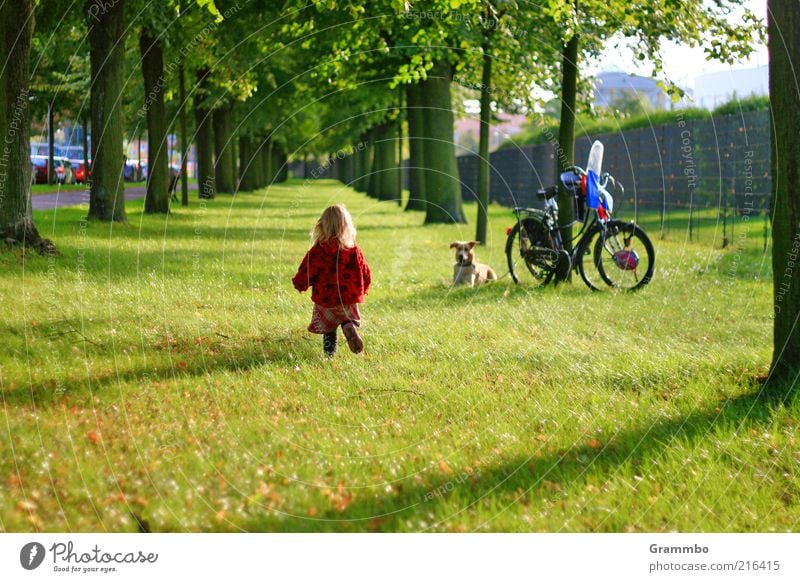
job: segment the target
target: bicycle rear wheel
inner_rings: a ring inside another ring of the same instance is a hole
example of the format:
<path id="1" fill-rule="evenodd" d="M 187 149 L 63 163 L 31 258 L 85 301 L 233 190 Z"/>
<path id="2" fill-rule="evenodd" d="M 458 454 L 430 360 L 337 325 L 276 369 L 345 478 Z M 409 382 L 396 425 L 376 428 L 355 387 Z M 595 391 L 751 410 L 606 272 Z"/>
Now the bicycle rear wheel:
<path id="1" fill-rule="evenodd" d="M 585 283 L 594 291 L 609 287 L 626 291 L 638 290 L 647 284 L 653 278 L 655 263 L 655 252 L 651 241 L 642 229 L 632 222 L 627 223 L 619 220 L 612 220 L 607 223 L 604 230 L 598 225 L 583 238 L 577 251 L 579 272 Z"/>
<path id="2" fill-rule="evenodd" d="M 515 283 L 531 283 L 536 286 L 543 286 L 550 282 L 559 263 L 559 254 L 545 224 L 539 219 L 535 217 L 528 217 L 518 222 L 507 236 L 506 251 L 509 271 Z"/>

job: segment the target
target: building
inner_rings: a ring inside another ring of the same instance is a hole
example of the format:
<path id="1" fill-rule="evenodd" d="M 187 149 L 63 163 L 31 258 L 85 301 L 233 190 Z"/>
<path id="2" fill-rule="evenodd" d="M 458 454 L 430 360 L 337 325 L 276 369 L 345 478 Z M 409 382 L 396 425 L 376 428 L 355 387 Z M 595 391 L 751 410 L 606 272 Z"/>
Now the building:
<path id="1" fill-rule="evenodd" d="M 503 111 L 495 114 L 498 119 L 492 123 L 490 130 L 489 150 L 494 151 L 509 138 L 521 132 L 523 128 L 527 123 L 527 118 L 523 115 L 508 114 Z M 454 141 L 457 147 L 457 156 L 469 153 L 477 153 L 479 143 L 480 121 L 479 117 L 471 117 L 456 120 L 454 130 Z"/>
<path id="2" fill-rule="evenodd" d="M 671 101 L 654 79 L 626 73 L 622 71 L 605 71 L 597 74 L 594 95 L 594 108 L 604 108 L 612 106 L 614 103 L 627 96 L 640 97 L 646 97 L 653 109 L 662 110 L 669 107 Z"/>
<path id="3" fill-rule="evenodd" d="M 733 70 L 711 73 L 699 76 L 695 80 L 694 100 L 697 106 L 707 109 L 713 109 L 736 98 L 744 98 L 752 96 L 764 96 L 769 94 L 769 77 L 768 64 L 758 67 L 745 69 Z"/>

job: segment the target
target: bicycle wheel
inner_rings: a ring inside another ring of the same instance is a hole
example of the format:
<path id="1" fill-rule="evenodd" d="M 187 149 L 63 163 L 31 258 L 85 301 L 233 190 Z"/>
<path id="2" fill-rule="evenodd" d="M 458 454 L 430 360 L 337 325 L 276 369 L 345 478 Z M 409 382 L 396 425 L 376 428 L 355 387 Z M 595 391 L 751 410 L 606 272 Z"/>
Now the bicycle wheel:
<path id="1" fill-rule="evenodd" d="M 597 225 L 582 239 L 577 250 L 579 271 L 585 283 L 593 290 L 600 290 L 606 287 L 628 291 L 634 291 L 646 285 L 653 278 L 655 263 L 655 252 L 652 243 L 643 230 L 632 222 L 627 223 L 619 220 L 612 220 L 607 223 L 605 229 Z"/>
<path id="2" fill-rule="evenodd" d="M 516 224 L 508 235 L 506 246 L 506 252 L 509 271 L 515 283 L 530 282 L 537 286 L 546 285 L 552 279 L 559 261 L 559 253 L 556 249 L 546 225 L 538 218 L 529 217 L 524 219 Z"/>

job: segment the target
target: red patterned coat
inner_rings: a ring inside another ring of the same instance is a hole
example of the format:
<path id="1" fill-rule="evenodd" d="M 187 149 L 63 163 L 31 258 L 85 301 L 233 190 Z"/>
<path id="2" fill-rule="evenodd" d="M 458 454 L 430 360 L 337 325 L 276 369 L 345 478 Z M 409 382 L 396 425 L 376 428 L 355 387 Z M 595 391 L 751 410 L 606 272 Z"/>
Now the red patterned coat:
<path id="1" fill-rule="evenodd" d="M 313 289 L 311 298 L 314 303 L 323 307 L 333 307 L 362 303 L 371 283 L 371 271 L 361 250 L 357 245 L 346 249 L 341 249 L 336 241 L 331 240 L 315 244 L 304 257 L 297 273 L 292 280 L 293 286 L 302 293 L 310 287 Z"/>

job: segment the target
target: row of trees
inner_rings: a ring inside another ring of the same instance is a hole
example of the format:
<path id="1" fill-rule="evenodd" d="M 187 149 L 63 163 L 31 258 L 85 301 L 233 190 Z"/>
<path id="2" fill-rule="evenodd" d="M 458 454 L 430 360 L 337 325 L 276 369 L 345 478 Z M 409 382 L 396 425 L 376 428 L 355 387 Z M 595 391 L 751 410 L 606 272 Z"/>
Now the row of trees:
<path id="1" fill-rule="evenodd" d="M 734 25 L 728 16 L 742 0 L 633 0 L 623 3 L 600 0 L 526 2 L 510 0 L 429 0 L 424 3 L 388 0 L 288 0 L 282 3 L 260 0 L 239 3 L 231 0 L 166 0 L 157 4 L 144 0 L 86 1 L 80 13 L 68 2 L 55 0 L 37 11 L 34 0 L 16 0 L 0 4 L 0 37 L 4 56 L 0 79 L 0 130 L 4 138 L 0 161 L 0 229 L 5 239 L 41 244 L 31 216 L 28 151 L 31 96 L 52 107 L 71 93 L 78 119 L 91 119 L 93 143 L 89 217 L 101 220 L 126 220 L 121 178 L 123 137 L 133 123 L 146 125 L 149 144 L 146 212 L 168 212 L 167 134 L 177 128 L 184 154 L 189 141 L 196 145 L 200 196 L 258 188 L 284 177 L 287 158 L 343 151 L 351 153 L 336 171 L 358 190 L 382 200 L 401 200 L 401 143 L 408 142 L 410 182 L 409 210 L 425 211 L 425 223 L 465 222 L 453 142 L 454 92 L 477 87 L 480 109 L 477 239 L 485 242 L 489 191 L 488 131 L 498 110 L 530 110 L 537 105 L 532 95 L 549 92 L 561 98 L 558 169 L 572 165 L 575 116 L 585 94 L 579 67 L 587 58 L 599 55 L 608 43 L 623 39 L 660 74 L 662 44 L 667 40 L 704 47 L 708 57 L 730 62 L 749 53 L 753 40 L 761 37 L 760 23 L 745 9 Z M 559 203 L 566 223 L 572 214 L 571 198 L 563 192 Z M 185 181 L 182 202 L 189 203 Z"/>
<path id="2" fill-rule="evenodd" d="M 120 172 L 123 165 L 122 141 L 133 123 L 146 126 L 148 139 L 147 213 L 169 211 L 167 138 L 170 128 L 180 130 L 183 151 L 191 140 L 197 148 L 199 193 L 204 197 L 264 183 L 256 177 L 288 154 L 345 150 L 366 137 L 370 150 L 354 169 L 373 176 L 356 186 L 381 199 L 400 199 L 398 140 L 407 127 L 411 165 L 409 210 L 425 210 L 425 222 L 465 222 L 453 143 L 453 75 L 480 91 L 481 117 L 477 239 L 485 242 L 489 179 L 488 140 L 494 113 L 501 109 L 532 109 L 536 87 L 562 95 L 559 165 L 571 165 L 575 110 L 579 101 L 579 60 L 598 53 L 614 34 L 629 37 L 658 68 L 660 45 L 665 39 L 704 45 L 710 56 L 729 60 L 747 53 L 757 24 L 747 12 L 740 25 L 728 24 L 726 11 L 740 0 L 727 0 L 708 7 L 702 0 L 642 0 L 624 5 L 593 0 L 574 3 L 553 0 L 535 5 L 507 0 L 436 0 L 417 4 L 388 0 L 319 1 L 289 0 L 283 4 L 257 0 L 241 5 L 230 0 L 148 2 L 144 0 L 86 1 L 81 15 L 67 2 L 52 1 L 34 28 L 34 0 L 21 0 L 5 5 L 4 11 L 24 13 L 26 26 L 18 31 L 15 18 L 5 19 L 7 52 L 15 63 L 31 61 L 31 38 L 37 65 L 32 89 L 44 95 L 52 113 L 54 103 L 72 101 L 80 119 L 92 118 L 93 138 L 90 216 L 102 220 L 126 220 Z M 29 86 L 29 75 L 6 66 L 3 76 L 17 87 L 5 96 L 6 111 Z M 188 137 L 188 103 L 193 105 L 194 134 Z M 566 217 L 571 215 L 571 199 L 564 195 L 561 206 Z M 32 235 L 30 215 L 21 220 Z M 250 159 L 253 151 L 268 161 Z M 125 42 L 129 35 L 138 36 L 138 42 Z M 183 183 L 183 202 L 189 200 Z"/>

